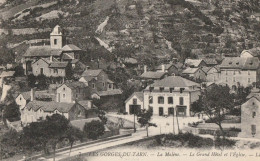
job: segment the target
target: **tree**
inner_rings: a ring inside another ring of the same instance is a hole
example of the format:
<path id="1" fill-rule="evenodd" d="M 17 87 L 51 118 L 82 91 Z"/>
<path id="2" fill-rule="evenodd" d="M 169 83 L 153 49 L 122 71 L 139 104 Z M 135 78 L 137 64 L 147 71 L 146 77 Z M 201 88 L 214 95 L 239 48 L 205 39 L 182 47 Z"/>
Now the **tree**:
<path id="1" fill-rule="evenodd" d="M 34 88 L 35 86 L 36 81 L 36 77 L 32 74 L 31 74 L 27 76 L 28 84 L 28 85 L 30 88 Z"/>
<path id="2" fill-rule="evenodd" d="M 206 89 L 202 94 L 202 106 L 201 108 L 204 113 L 208 116 L 210 120 L 218 125 L 221 131 L 223 138 L 225 138 L 225 134 L 222 126 L 222 122 L 225 118 L 226 113 L 230 111 L 234 104 L 232 95 L 230 94 L 230 90 L 228 86 L 215 85 L 210 88 Z"/>
<path id="3" fill-rule="evenodd" d="M 139 114 L 138 112 L 138 121 L 141 125 L 141 127 L 144 127 L 145 125 L 147 133 L 147 137 L 149 136 L 148 132 L 148 128 L 149 126 L 153 126 L 157 127 L 157 125 L 153 123 L 150 123 L 151 118 L 153 114 L 153 112 L 151 108 L 147 109 L 149 110 L 144 109 L 143 108 Z"/>
<path id="4" fill-rule="evenodd" d="M 70 149 L 69 156 L 70 156 L 72 148 L 74 143 L 79 140 L 82 141 L 83 137 L 84 137 L 83 132 L 79 129 L 75 127 L 71 126 L 70 125 L 65 133 L 65 139 L 66 137 L 69 141 L 70 145 Z"/>
<path id="5" fill-rule="evenodd" d="M 20 114 L 21 116 L 20 112 L 19 107 L 16 103 L 17 102 L 12 101 L 14 102 L 12 102 L 9 104 L 4 106 L 3 115 L 4 118 L 7 119 L 12 119 L 9 121 L 16 120 L 20 120 Z"/>
<path id="6" fill-rule="evenodd" d="M 84 127 L 84 132 L 86 133 L 87 137 L 87 138 L 95 140 L 99 138 L 98 137 L 103 135 L 105 131 L 105 129 L 104 125 L 101 121 L 97 120 L 94 120 L 89 123 L 86 123 Z"/>

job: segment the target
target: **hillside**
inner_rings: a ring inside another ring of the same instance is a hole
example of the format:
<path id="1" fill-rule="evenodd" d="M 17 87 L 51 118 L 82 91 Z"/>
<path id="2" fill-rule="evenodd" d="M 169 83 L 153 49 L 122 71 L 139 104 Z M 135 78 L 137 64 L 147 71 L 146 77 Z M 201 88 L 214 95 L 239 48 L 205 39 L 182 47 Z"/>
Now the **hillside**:
<path id="1" fill-rule="evenodd" d="M 242 50 L 260 46 L 259 42 L 260 36 L 260 23 L 256 16 L 260 14 L 260 4 L 259 0 L 254 0 L 247 2 L 240 0 L 197 0 L 133 0 L 56 0 L 49 1 L 29 0 L 21 0 L 17 1 L 9 0 L 7 4 L 3 4 L 0 11 L 1 15 L 9 15 L 2 19 L 1 32 L 12 34 L 8 38 L 9 46 L 14 46 L 20 55 L 24 54 L 19 52 L 19 44 L 25 40 L 42 39 L 48 39 L 50 31 L 57 23 L 66 29 L 67 41 L 74 43 L 86 51 L 102 46 L 111 52 L 114 52 L 121 46 L 125 47 L 130 45 L 134 47 L 135 57 L 140 57 L 145 55 L 162 58 L 173 57 L 177 57 L 183 60 L 187 57 L 202 57 L 207 56 L 216 57 L 225 54 L 238 55 Z M 121 53 L 126 51 L 122 50 Z"/>

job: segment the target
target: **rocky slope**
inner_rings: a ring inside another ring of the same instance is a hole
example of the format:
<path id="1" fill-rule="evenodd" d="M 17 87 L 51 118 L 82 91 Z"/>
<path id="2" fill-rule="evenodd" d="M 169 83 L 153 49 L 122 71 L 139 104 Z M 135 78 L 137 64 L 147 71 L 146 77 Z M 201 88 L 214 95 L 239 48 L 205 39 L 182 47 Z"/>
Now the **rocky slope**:
<path id="1" fill-rule="evenodd" d="M 134 52 L 137 57 L 145 55 L 152 55 L 160 58 L 171 57 L 177 57 L 183 60 L 187 57 L 218 56 L 225 54 L 239 55 L 242 50 L 259 46 L 260 32 L 260 22 L 256 20 L 260 10 L 259 0 L 254 0 L 247 2 L 236 0 L 186 0 L 97 0 L 56 0 L 58 1 L 21 0 L 13 2 L 12 3 L 1 5 L 0 14 L 9 15 L 2 19 L 2 29 L 10 29 L 4 32 L 14 35 L 8 38 L 8 42 L 12 45 L 19 43 L 25 40 L 40 39 L 48 39 L 49 33 L 46 29 L 51 28 L 58 24 L 66 28 L 71 28 L 67 32 L 68 42 L 71 42 L 86 50 L 100 45 L 112 52 L 119 46 L 128 46 L 130 43 L 134 48 Z M 31 30 L 24 32 L 25 28 L 39 28 L 36 33 Z M 95 41 L 94 45 L 88 43 Z M 9 31 L 16 28 L 15 32 Z M 19 52 L 19 46 L 17 51 Z"/>

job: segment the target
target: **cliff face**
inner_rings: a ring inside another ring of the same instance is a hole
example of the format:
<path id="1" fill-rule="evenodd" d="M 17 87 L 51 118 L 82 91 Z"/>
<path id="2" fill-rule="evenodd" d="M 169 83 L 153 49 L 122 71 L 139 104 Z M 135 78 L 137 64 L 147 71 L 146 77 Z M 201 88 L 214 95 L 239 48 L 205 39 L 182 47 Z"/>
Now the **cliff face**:
<path id="1" fill-rule="evenodd" d="M 24 5 L 11 3 L 2 7 L 1 12 L 6 12 L 7 8 L 14 13 L 7 13 L 11 18 L 2 20 L 2 28 L 14 28 L 18 29 L 29 28 L 51 28 L 58 24 L 64 27 L 78 27 L 67 32 L 68 37 L 68 41 L 75 42 L 83 49 L 88 49 L 92 47 L 81 42 L 93 36 L 99 43 L 110 51 L 121 45 L 126 46 L 130 44 L 134 46 L 136 55 L 148 54 L 152 54 L 160 57 L 173 56 L 181 58 L 203 56 L 219 56 L 223 54 L 229 54 L 238 55 L 243 50 L 259 46 L 259 41 L 260 37 L 259 32 L 260 28 L 259 15 L 259 1 L 255 0 L 247 2 L 236 0 L 186 0 L 100 0 L 70 0 L 46 1 L 30 0 Z M 24 36 L 18 35 L 12 36 L 11 43 L 18 43 L 26 39 L 33 39 L 38 38 L 45 39 L 49 36 L 43 32 L 38 36 L 34 33 Z M 15 6 L 16 12 L 12 11 Z"/>

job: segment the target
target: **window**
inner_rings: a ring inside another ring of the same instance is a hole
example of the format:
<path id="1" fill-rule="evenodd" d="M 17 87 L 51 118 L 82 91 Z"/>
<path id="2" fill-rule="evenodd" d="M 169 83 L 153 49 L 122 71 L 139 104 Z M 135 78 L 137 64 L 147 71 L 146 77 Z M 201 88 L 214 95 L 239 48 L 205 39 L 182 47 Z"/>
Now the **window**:
<path id="1" fill-rule="evenodd" d="M 235 72 L 234 70 L 233 75 L 236 75 L 236 71 Z"/>
<path id="2" fill-rule="evenodd" d="M 57 39 L 54 39 L 54 45 L 57 45 Z"/>
<path id="3" fill-rule="evenodd" d="M 154 89 L 154 87 L 150 87 L 149 90 L 151 93 Z"/>
<path id="4" fill-rule="evenodd" d="M 183 92 L 185 88 L 180 88 L 180 93 L 184 93 Z"/>
<path id="5" fill-rule="evenodd" d="M 66 94 L 63 94 L 63 98 L 67 97 L 66 96 Z"/>
<path id="6" fill-rule="evenodd" d="M 137 105 L 137 99 L 133 99 L 133 104 L 136 105 Z"/>
<path id="7" fill-rule="evenodd" d="M 163 92 L 164 88 L 165 87 L 160 87 L 160 92 Z"/>
<path id="8" fill-rule="evenodd" d="M 75 98 L 78 98 L 78 94 L 74 95 L 77 97 Z"/>
<path id="9" fill-rule="evenodd" d="M 248 79 L 248 83 L 252 82 L 251 81 L 249 77 Z"/>
<path id="10" fill-rule="evenodd" d="M 53 69 L 53 73 L 58 73 L 58 69 Z"/>
<path id="11" fill-rule="evenodd" d="M 160 96 L 158 98 L 158 104 L 164 104 L 164 97 Z"/>
<path id="12" fill-rule="evenodd" d="M 105 83 L 103 81 L 103 87 L 105 87 Z"/>
<path id="13" fill-rule="evenodd" d="M 228 78 L 226 76 L 226 82 L 228 82 Z"/>
<path id="14" fill-rule="evenodd" d="M 153 104 L 153 96 L 149 96 L 149 104 Z"/>
<path id="15" fill-rule="evenodd" d="M 228 71 L 226 71 L 226 75 L 228 75 Z"/>
<path id="16" fill-rule="evenodd" d="M 151 106 L 149 106 L 149 110 L 150 108 L 153 113 L 153 107 Z"/>
<path id="17" fill-rule="evenodd" d="M 248 75 L 250 75 L 250 71 L 248 71 Z"/>
<path id="18" fill-rule="evenodd" d="M 109 85 L 109 89 L 111 89 L 112 88 L 110 83 Z"/>
<path id="19" fill-rule="evenodd" d="M 173 104 L 173 97 L 168 97 L 168 104 Z"/>
<path id="20" fill-rule="evenodd" d="M 185 104 L 184 103 L 183 97 L 180 97 L 179 100 L 179 104 L 181 105 Z"/>
<path id="21" fill-rule="evenodd" d="M 92 87 L 94 90 L 95 88 L 95 84 L 93 82 Z"/>
<path id="22" fill-rule="evenodd" d="M 174 89 L 175 88 L 170 88 L 170 93 L 173 93 Z"/>
<path id="23" fill-rule="evenodd" d="M 63 92 L 64 91 L 67 89 L 63 88 Z"/>
<path id="24" fill-rule="evenodd" d="M 236 82 L 236 80 L 234 76 L 233 78 L 233 82 Z"/>
<path id="25" fill-rule="evenodd" d="M 256 112 L 252 112 L 252 118 L 255 118 L 256 116 Z"/>
<path id="26" fill-rule="evenodd" d="M 253 136 L 256 134 L 256 125 L 251 125 L 251 132 Z"/>

